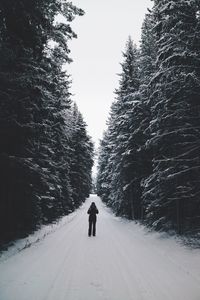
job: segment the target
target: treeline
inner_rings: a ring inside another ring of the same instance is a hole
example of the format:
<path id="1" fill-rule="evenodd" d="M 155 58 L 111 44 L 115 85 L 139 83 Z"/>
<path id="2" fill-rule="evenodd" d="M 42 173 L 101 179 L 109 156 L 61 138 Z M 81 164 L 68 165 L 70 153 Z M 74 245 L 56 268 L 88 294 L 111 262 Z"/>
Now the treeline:
<path id="1" fill-rule="evenodd" d="M 81 204 L 89 194 L 91 185 L 91 170 L 93 163 L 93 145 L 86 131 L 86 125 L 76 105 L 72 103 L 70 91 L 71 79 L 64 70 L 63 65 L 70 62 L 68 41 L 77 36 L 71 28 L 70 23 L 76 15 L 82 16 L 84 12 L 67 1 L 55 0 L 0 0 L 0 94 L 1 98 L 0 105 L 0 244 L 18 237 L 22 237 L 36 229 L 42 224 L 52 222 L 61 216 L 69 213 Z"/>
<path id="2" fill-rule="evenodd" d="M 108 126 L 100 145 L 99 161 L 97 185 L 98 193 L 107 204 L 112 207 L 117 214 L 133 219 L 140 220 L 157 230 L 175 231 L 179 233 L 193 234 L 199 231 L 200 225 L 200 2 L 195 0 L 176 0 L 172 1 L 158 0 L 154 2 L 153 9 L 146 14 L 143 24 L 140 47 L 138 49 L 129 37 L 123 57 L 122 70 L 115 100 L 111 108 Z"/>

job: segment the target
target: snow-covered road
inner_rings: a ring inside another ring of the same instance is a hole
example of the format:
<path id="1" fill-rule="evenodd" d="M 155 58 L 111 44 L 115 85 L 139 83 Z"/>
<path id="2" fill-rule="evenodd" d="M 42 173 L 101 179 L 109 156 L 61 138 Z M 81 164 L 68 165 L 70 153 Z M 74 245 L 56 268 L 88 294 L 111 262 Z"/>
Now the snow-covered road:
<path id="1" fill-rule="evenodd" d="M 0 263 L 0 300 L 200 300 L 200 250 L 191 250 L 177 244 L 174 239 L 164 239 L 157 233 L 147 233 L 145 228 L 132 222 L 126 221 L 116 217 L 104 205 L 97 196 L 92 195 L 74 215 L 71 221 L 50 234 L 43 240 Z M 87 237 L 88 220 L 87 211 L 91 201 L 95 201 L 99 211 L 96 237 Z"/>

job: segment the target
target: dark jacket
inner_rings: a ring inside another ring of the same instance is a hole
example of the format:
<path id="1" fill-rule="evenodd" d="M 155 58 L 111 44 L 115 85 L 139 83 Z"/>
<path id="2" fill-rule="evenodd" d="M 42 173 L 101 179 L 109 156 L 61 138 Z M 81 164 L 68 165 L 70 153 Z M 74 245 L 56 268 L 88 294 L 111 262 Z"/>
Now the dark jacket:
<path id="1" fill-rule="evenodd" d="M 95 204 L 91 204 L 90 208 L 89 208 L 87 213 L 89 214 L 89 221 L 96 221 L 96 214 L 98 214 L 99 213 L 97 208 Z"/>

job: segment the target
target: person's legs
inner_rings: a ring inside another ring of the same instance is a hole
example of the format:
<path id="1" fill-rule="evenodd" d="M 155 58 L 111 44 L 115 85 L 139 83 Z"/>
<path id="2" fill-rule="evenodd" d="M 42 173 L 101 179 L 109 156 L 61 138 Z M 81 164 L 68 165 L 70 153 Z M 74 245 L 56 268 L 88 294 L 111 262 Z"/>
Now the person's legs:
<path id="1" fill-rule="evenodd" d="M 89 227 L 88 232 L 88 236 L 91 236 L 92 228 L 92 223 L 93 222 L 89 221 Z"/>
<path id="2" fill-rule="evenodd" d="M 97 220 L 93 221 L 93 236 L 97 235 L 96 234 L 96 221 Z"/>

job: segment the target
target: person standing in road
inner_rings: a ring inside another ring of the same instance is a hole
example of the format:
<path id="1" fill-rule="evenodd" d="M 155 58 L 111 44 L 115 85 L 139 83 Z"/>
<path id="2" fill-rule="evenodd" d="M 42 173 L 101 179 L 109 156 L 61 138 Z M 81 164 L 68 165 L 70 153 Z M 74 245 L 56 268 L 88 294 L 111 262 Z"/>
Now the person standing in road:
<path id="1" fill-rule="evenodd" d="M 96 216 L 99 212 L 94 202 L 92 202 L 90 207 L 87 212 L 89 215 L 89 223 L 88 236 L 91 236 L 91 232 L 92 233 L 94 237 L 96 234 L 96 224 L 97 216 Z"/>

